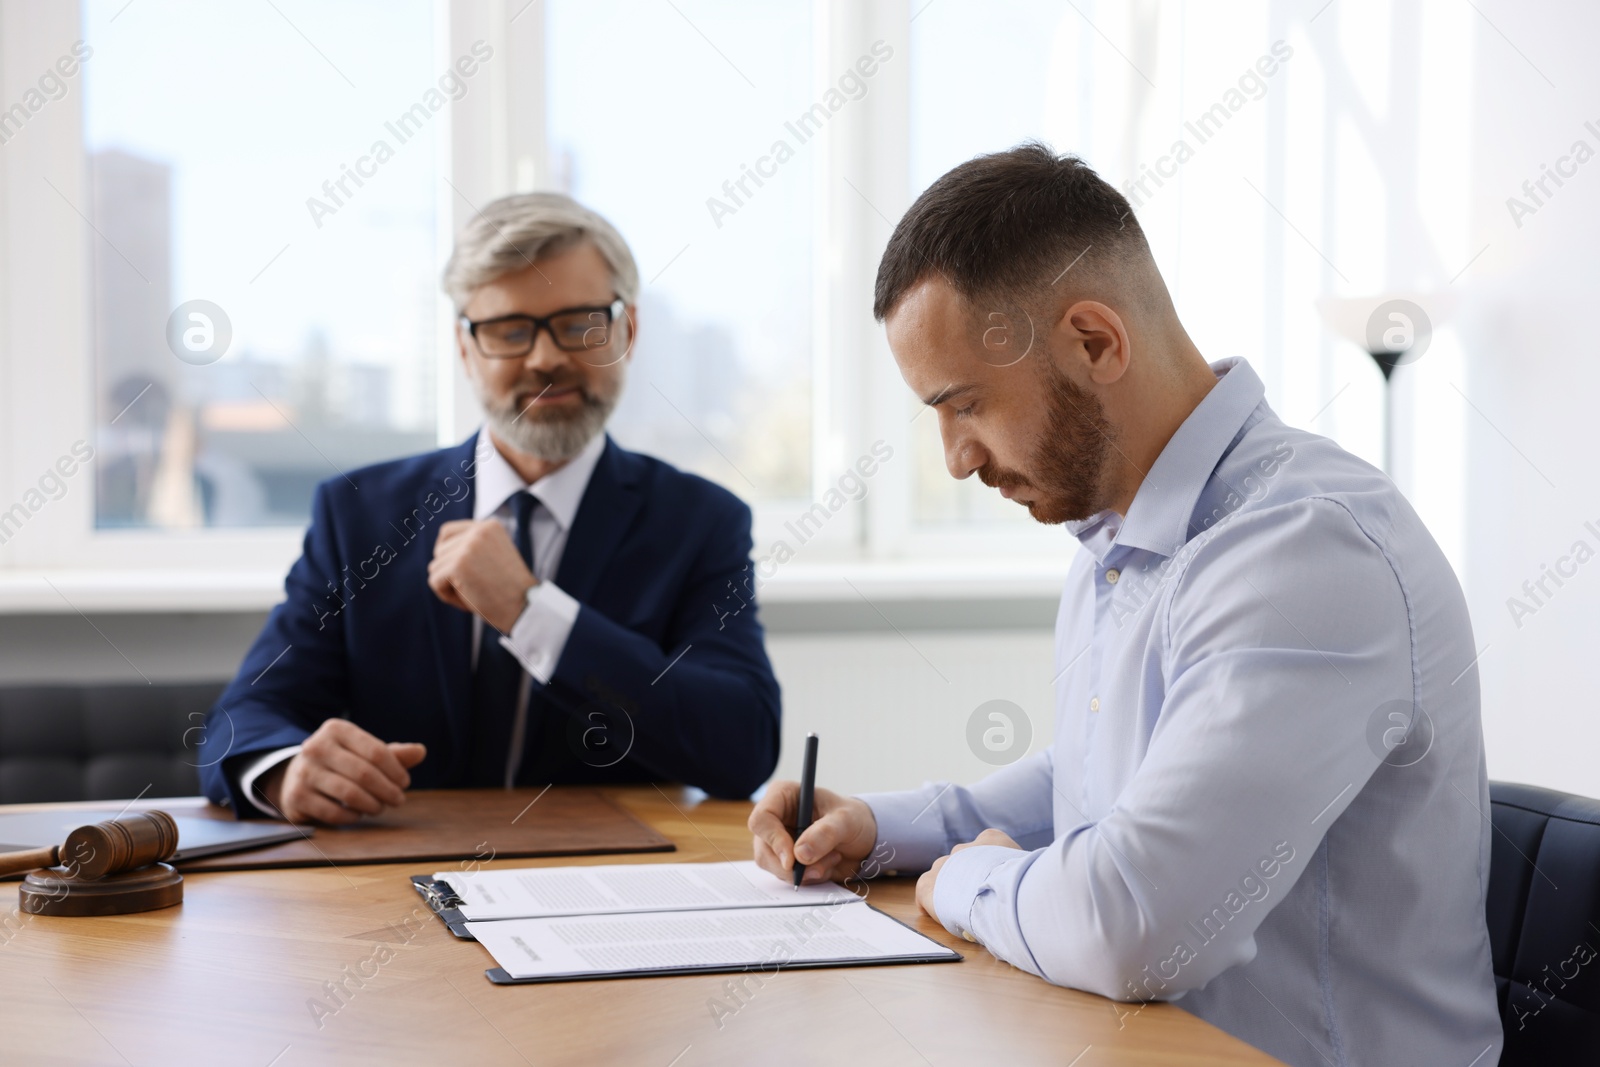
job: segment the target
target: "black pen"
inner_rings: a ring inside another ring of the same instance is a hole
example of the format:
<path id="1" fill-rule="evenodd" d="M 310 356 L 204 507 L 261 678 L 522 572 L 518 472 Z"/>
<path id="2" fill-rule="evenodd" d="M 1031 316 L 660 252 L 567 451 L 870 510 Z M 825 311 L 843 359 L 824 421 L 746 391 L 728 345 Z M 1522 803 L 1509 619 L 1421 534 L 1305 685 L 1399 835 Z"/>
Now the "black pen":
<path id="1" fill-rule="evenodd" d="M 813 813 L 818 741 L 818 736 L 814 732 L 807 735 L 801 781 L 795 837 L 796 842 L 811 824 Z M 796 858 L 793 870 L 794 889 L 798 890 L 804 876 L 805 866 Z"/>

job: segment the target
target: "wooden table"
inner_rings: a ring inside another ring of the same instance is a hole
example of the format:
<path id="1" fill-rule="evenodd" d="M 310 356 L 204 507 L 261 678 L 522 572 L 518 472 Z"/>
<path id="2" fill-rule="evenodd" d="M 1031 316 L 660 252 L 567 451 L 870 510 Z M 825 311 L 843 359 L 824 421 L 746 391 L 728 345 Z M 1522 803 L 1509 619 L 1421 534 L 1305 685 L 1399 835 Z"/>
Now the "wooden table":
<path id="1" fill-rule="evenodd" d="M 408 864 L 188 874 L 182 906 L 123 917 L 61 918 L 26 916 L 16 910 L 16 882 L 0 889 L 0 1061 L 53 1064 L 219 1064 L 270 1067 L 353 1063 L 434 1065 L 609 1064 L 685 1067 L 707 1064 L 925 1064 L 1224 1065 L 1279 1063 L 1173 1005 L 1120 1005 L 1090 994 L 1053 987 L 952 936 L 917 911 L 909 878 L 870 883 L 871 903 L 967 956 L 957 964 L 780 972 L 738 999 L 729 994 L 730 976 L 689 976 L 495 988 L 482 975 L 492 960 L 478 945 L 456 940 L 421 906 L 406 877 L 430 865 Z M 747 803 L 698 800 L 674 787 L 641 786 L 606 791 L 677 844 L 677 853 L 494 862 L 487 866 L 748 859 Z M 477 830 L 492 846 L 494 827 Z M 343 980 L 348 994 L 328 995 Z"/>

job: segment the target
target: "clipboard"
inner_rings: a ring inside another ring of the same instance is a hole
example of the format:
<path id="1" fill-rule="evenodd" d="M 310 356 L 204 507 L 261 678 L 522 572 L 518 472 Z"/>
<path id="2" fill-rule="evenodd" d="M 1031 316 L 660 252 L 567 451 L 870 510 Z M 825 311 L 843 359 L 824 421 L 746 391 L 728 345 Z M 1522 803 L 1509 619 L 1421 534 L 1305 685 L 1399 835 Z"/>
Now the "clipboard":
<path id="1" fill-rule="evenodd" d="M 456 939 L 478 941 L 498 965 L 484 972 L 493 985 L 511 985 L 677 975 L 775 973 L 781 970 L 962 961 L 964 956 L 838 886 L 813 886 L 795 900 L 753 877 L 754 863 L 619 866 L 615 867 L 500 869 L 464 882 L 448 873 L 409 876 L 412 887 Z M 526 880 L 535 871 L 546 877 L 540 884 Z M 644 882 L 628 876 L 648 873 Z"/>
<path id="2" fill-rule="evenodd" d="M 810 961 L 805 960 L 766 964 L 739 964 L 668 967 L 531 977 L 514 977 L 502 967 L 487 968 L 485 975 L 493 985 L 525 985 L 651 977 L 667 977 L 684 975 L 733 974 L 759 973 L 772 978 L 782 971 L 964 962 L 965 957 L 959 952 L 941 945 L 917 931 L 908 924 L 864 901 L 865 908 L 928 942 L 936 951 L 920 955 L 905 955 L 888 958 L 875 957 Z"/>
<path id="3" fill-rule="evenodd" d="M 803 907 L 856 901 L 855 895 L 836 886 L 809 886 L 791 897 L 788 891 L 776 891 L 766 875 L 755 877 L 756 867 L 752 861 L 715 863 L 602 865 L 577 868 L 551 867 L 489 870 L 467 869 L 409 876 L 412 887 L 458 940 L 476 940 L 466 925 L 473 922 L 553 918 L 578 918 L 593 915 L 637 915 L 776 906 Z M 563 904 L 553 904 L 524 880 L 528 875 L 535 879 L 627 879 L 635 883 L 632 890 L 611 891 L 591 881 L 578 894 L 581 899 L 570 899 L 571 886 L 556 890 L 556 896 L 567 898 Z M 678 898 L 669 903 L 650 897 L 663 891 L 660 886 L 647 890 L 636 883 L 641 877 L 649 881 L 665 878 L 679 881 L 667 891 Z"/>

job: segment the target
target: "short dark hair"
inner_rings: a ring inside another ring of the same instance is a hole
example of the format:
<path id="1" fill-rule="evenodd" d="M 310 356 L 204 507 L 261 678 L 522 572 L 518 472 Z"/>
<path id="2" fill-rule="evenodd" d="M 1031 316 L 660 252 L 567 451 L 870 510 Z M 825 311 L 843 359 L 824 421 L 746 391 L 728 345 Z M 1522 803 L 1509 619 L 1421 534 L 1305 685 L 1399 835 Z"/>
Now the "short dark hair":
<path id="1" fill-rule="evenodd" d="M 878 268 L 873 313 L 882 322 L 909 290 L 931 273 L 941 274 L 969 302 L 1003 291 L 1024 298 L 1049 287 L 1070 265 L 1095 271 L 1117 266 L 1133 255 L 1151 259 L 1148 243 L 1127 199 L 1075 155 L 1058 156 L 1044 144 L 1028 142 L 1006 151 L 978 156 L 948 171 L 921 194 L 895 227 Z"/>

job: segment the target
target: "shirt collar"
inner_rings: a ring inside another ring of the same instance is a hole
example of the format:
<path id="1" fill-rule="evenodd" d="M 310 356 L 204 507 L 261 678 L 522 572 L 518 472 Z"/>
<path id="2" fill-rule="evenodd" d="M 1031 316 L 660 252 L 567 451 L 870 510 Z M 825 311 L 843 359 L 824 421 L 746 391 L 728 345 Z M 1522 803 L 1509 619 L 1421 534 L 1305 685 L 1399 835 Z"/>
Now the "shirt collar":
<path id="1" fill-rule="evenodd" d="M 1219 380 L 1175 432 L 1143 480 L 1125 518 L 1107 510 L 1082 521 L 1067 523 L 1067 529 L 1102 562 L 1113 545 L 1141 548 L 1170 557 L 1191 537 L 1190 523 L 1197 500 L 1242 427 L 1264 398 L 1264 385 L 1245 359 L 1234 357 L 1209 364 Z"/>
<path id="2" fill-rule="evenodd" d="M 606 434 L 599 433 L 569 462 L 530 485 L 520 476 L 490 440 L 486 429 L 479 429 L 479 440 L 488 447 L 480 447 L 481 458 L 475 472 L 474 518 L 479 520 L 493 516 L 515 492 L 527 490 L 543 505 L 563 530 L 570 528 L 606 442 Z"/>

